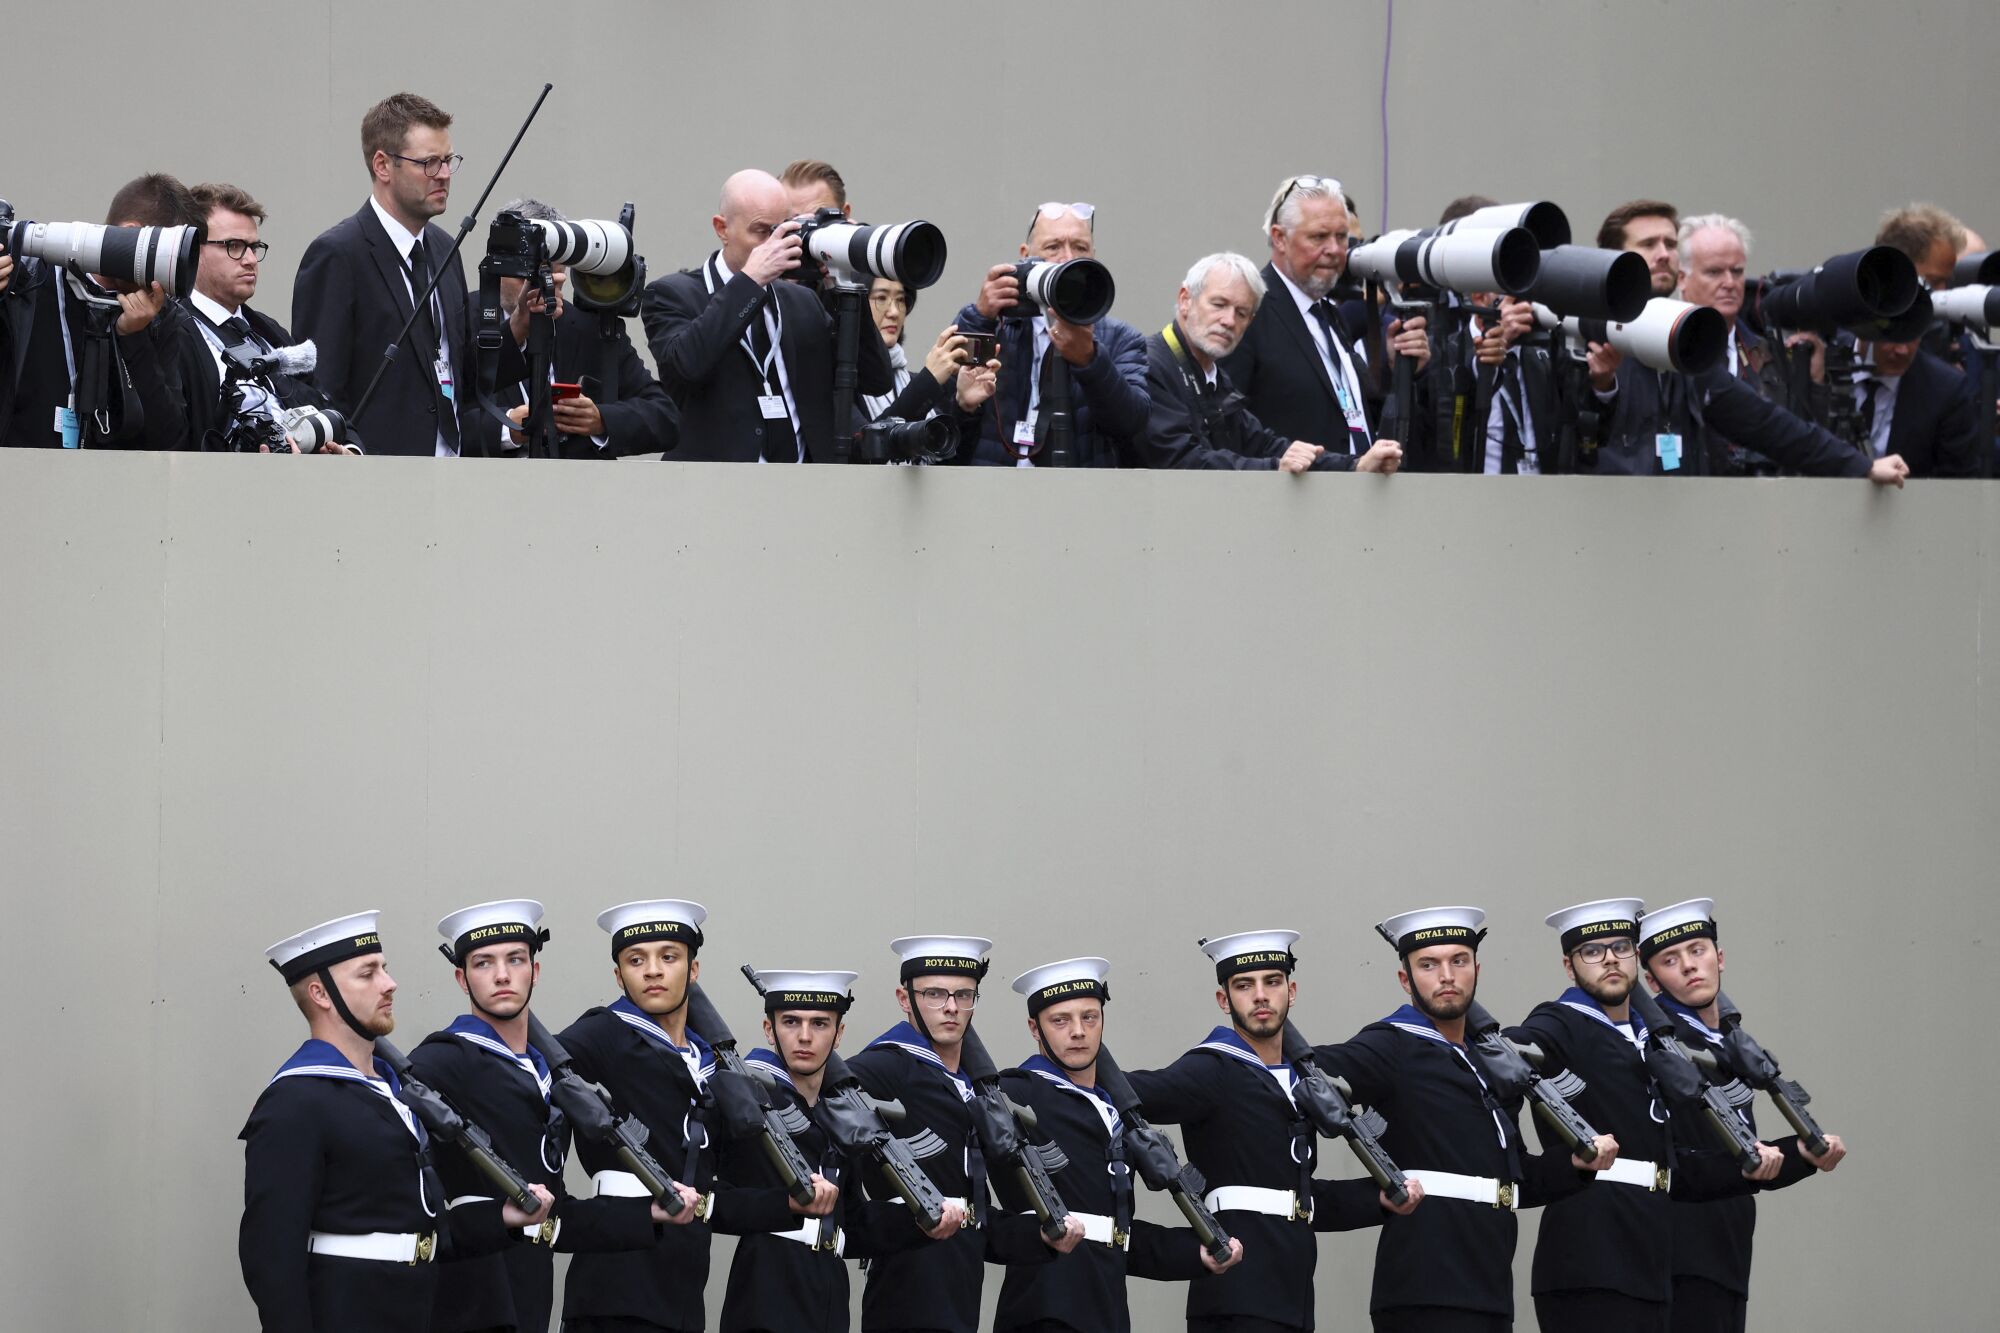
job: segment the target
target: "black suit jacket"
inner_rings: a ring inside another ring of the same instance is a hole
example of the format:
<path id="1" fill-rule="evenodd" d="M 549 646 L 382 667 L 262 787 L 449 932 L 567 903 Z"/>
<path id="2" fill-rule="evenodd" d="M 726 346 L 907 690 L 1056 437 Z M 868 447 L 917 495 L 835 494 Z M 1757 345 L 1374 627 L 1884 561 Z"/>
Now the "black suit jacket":
<path id="1" fill-rule="evenodd" d="M 368 202 L 356 212 L 319 235 L 304 253 L 294 289 L 292 316 L 297 337 L 315 341 L 318 351 L 317 381 L 335 408 L 350 415 L 413 306 L 400 255 Z M 462 451 L 492 452 L 467 443 L 498 438 L 479 424 L 492 420 L 476 404 L 475 312 L 460 261 L 453 259 L 437 288 L 453 367 L 454 401 L 443 398 L 432 367 L 436 354 L 424 320 L 418 318 L 357 426 L 366 436 L 369 453 L 434 456 L 441 412 L 455 416 Z M 421 234 L 432 265 L 440 264 L 452 245 L 452 235 L 431 223 Z M 502 341 L 499 383 L 517 382 L 525 372 L 511 337 Z"/>
<path id="2" fill-rule="evenodd" d="M 172 353 L 173 370 L 186 400 L 190 447 L 206 450 L 224 449 L 223 435 L 235 405 L 222 402 L 222 378 L 202 327 L 203 317 L 190 301 L 180 306 L 181 317 L 175 323 Z M 280 401 L 286 407 L 305 406 L 328 407 L 333 406 L 312 376 L 278 378 L 275 383 Z M 238 311 L 257 336 L 276 349 L 298 342 L 282 324 L 246 304 Z"/>
<path id="3" fill-rule="evenodd" d="M 673 450 L 678 443 L 680 410 L 637 353 L 621 318 L 582 310 L 566 303 L 555 325 L 554 377 L 557 382 L 581 384 L 583 393 L 597 405 L 605 421 L 605 446 L 601 449 L 588 437 L 564 435 L 559 438 L 563 458 L 606 459 Z M 499 397 L 504 407 L 525 402 L 522 384 L 506 388 Z M 490 432 L 497 441 L 497 422 Z"/>
<path id="4" fill-rule="evenodd" d="M 1978 435 L 1979 421 L 1974 381 L 1928 351 L 1920 351 L 1898 385 L 1888 443 L 1889 453 L 1902 455 L 1913 477 L 1966 477 L 1976 475 L 1979 467 Z"/>
<path id="5" fill-rule="evenodd" d="M 711 297 L 704 277 L 704 266 L 672 274 L 648 284 L 642 299 L 641 315 L 661 380 L 681 411 L 681 436 L 669 460 L 756 462 L 762 454 L 766 425 L 758 405 L 764 382 L 741 343 L 752 318 L 762 319 L 767 300 L 776 300 L 782 321 L 781 354 L 799 416 L 799 436 L 808 462 L 833 461 L 834 320 L 815 291 L 781 278 L 765 288 L 739 271 Z M 894 392 L 895 382 L 887 351 L 863 312 L 857 355 L 856 426 L 867 418 L 859 396 Z"/>
<path id="6" fill-rule="evenodd" d="M 1322 445 L 1331 452 L 1348 453 L 1350 437 L 1346 420 L 1314 335 L 1274 266 L 1267 262 L 1262 271 L 1267 293 L 1237 349 L 1220 363 L 1259 420 L 1284 437 Z M 1379 426 L 1379 408 L 1371 391 L 1370 376 L 1344 326 L 1338 330 L 1355 360 L 1372 436 Z"/>
<path id="7" fill-rule="evenodd" d="M 66 314 L 80 376 L 84 372 L 86 314 L 71 292 L 59 303 L 54 285 L 67 281 L 60 269 L 39 260 L 18 259 L 6 293 L 0 296 L 0 445 L 59 447 L 62 441 L 54 426 L 54 412 L 68 402 L 72 389 L 58 310 Z M 171 363 L 171 350 L 177 340 L 178 307 L 169 302 L 147 328 L 129 336 L 111 335 L 112 364 L 109 374 L 108 432 L 85 420 L 80 443 L 85 447 L 102 447 L 177 450 L 191 447 L 183 395 Z"/>

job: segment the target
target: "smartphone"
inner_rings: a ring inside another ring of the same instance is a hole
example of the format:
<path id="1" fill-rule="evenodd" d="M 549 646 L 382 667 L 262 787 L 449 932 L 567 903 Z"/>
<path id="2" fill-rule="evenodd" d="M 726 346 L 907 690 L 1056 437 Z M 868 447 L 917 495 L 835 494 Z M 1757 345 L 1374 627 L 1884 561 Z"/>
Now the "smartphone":
<path id="1" fill-rule="evenodd" d="M 570 383 L 554 382 L 551 386 L 552 402 L 562 402 L 571 400 L 582 396 L 581 383 Z"/>

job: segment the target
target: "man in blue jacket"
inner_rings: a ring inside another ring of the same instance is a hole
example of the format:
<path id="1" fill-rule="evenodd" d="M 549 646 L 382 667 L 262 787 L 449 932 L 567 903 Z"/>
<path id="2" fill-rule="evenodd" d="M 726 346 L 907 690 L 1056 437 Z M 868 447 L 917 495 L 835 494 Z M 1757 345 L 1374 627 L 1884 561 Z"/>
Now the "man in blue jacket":
<path id="1" fill-rule="evenodd" d="M 956 323 L 960 333 L 999 334 L 999 383 L 990 403 L 970 408 L 960 392 L 961 445 L 953 462 L 1030 467 L 1066 461 L 1067 465 L 1097 467 L 1144 466 L 1137 445 L 1148 424 L 1147 355 L 1144 337 L 1132 326 L 1106 316 L 1093 324 L 1072 323 L 1054 312 L 1015 314 L 1021 295 L 1016 263 L 990 267 L 976 299 L 961 310 Z M 1024 258 L 1052 263 L 1094 257 L 1094 207 L 1086 203 L 1051 203 L 1039 205 L 1019 253 Z M 1065 461 L 1049 448 L 1051 414 L 1043 406 L 1049 397 L 1059 401 L 1065 389 L 1074 426 Z"/>

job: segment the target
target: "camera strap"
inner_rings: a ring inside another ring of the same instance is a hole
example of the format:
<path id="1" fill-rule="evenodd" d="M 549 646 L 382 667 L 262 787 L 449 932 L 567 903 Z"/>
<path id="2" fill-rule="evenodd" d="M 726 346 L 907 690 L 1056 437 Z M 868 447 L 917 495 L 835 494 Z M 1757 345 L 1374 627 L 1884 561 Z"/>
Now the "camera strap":
<path id="1" fill-rule="evenodd" d="M 63 337 L 66 366 L 70 379 L 69 411 L 73 414 L 70 424 L 77 427 L 79 443 L 84 425 L 94 427 L 96 440 L 109 440 L 113 432 L 114 403 L 122 409 L 122 394 L 113 399 L 114 381 L 122 389 L 123 375 L 115 344 L 115 325 L 123 307 L 113 295 L 101 298 L 90 295 L 83 279 L 67 271 L 55 285 L 58 321 Z M 77 283 L 74 294 L 81 303 L 87 328 L 80 360 L 66 312 L 70 294 L 64 290 L 71 283 Z M 66 425 L 64 442 L 68 445 L 68 429 Z"/>

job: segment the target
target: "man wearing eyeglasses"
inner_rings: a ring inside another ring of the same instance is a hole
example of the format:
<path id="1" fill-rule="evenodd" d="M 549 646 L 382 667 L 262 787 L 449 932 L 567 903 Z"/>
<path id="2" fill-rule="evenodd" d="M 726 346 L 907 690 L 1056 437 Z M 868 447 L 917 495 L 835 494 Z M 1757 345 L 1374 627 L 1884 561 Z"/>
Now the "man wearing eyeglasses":
<path id="1" fill-rule="evenodd" d="M 460 260 L 446 261 L 454 238 L 429 220 L 444 213 L 462 156 L 451 151 L 451 116 L 422 96 L 399 92 L 374 105 L 362 119 L 361 142 L 371 181 L 371 197 L 354 215 L 334 225 L 307 246 L 292 296 L 294 329 L 318 347 L 317 379 L 334 405 L 368 436 L 370 453 L 443 457 L 488 450 L 498 435 L 478 423 L 486 419 L 476 400 L 475 313 Z M 499 382 L 514 383 L 527 373 L 518 348 L 527 335 L 528 312 L 524 307 L 511 322 L 512 339 L 502 339 Z M 442 277 L 414 320 L 360 420 L 353 421 L 355 408 L 413 310 L 440 270 Z"/>
<path id="2" fill-rule="evenodd" d="M 906 1017 L 847 1062 L 872 1097 L 900 1100 L 907 1114 L 896 1133 L 910 1139 L 928 1131 L 943 1142 L 944 1150 L 924 1159 L 924 1168 L 948 1203 L 958 1203 L 965 1225 L 958 1237 L 870 1261 L 862 1308 L 862 1333 L 978 1333 L 984 1263 L 1011 1265 L 1052 1262 L 1056 1254 L 1074 1251 L 1084 1232 L 1077 1222 L 1061 1244 L 1045 1241 L 1033 1213 L 1006 1213 L 993 1209 L 973 1124 L 971 1080 L 959 1070 L 964 1041 L 980 997 L 979 984 L 989 967 L 990 940 L 975 937 L 915 936 L 891 941 L 901 963 L 896 999 Z"/>
<path id="3" fill-rule="evenodd" d="M 195 221 L 204 223 L 208 231 L 199 258 L 195 288 L 184 305 L 191 318 L 181 321 L 174 355 L 186 401 L 192 442 L 200 449 L 224 449 L 224 434 L 239 402 L 235 393 L 224 399 L 224 350 L 240 346 L 261 354 L 299 342 L 279 322 L 250 306 L 269 247 L 258 235 L 267 211 L 249 193 L 232 184 L 204 183 L 191 188 Z M 282 409 L 300 406 L 331 407 L 315 378 L 308 374 L 263 376 L 245 386 L 243 402 L 282 424 Z M 329 442 L 319 452 L 335 454 L 361 453 L 357 439 L 350 437 L 348 446 Z"/>
<path id="4" fill-rule="evenodd" d="M 1531 1282 L 1540 1327 L 1548 1333 L 1614 1328 L 1647 1333 L 1668 1333 L 1672 1293 L 1672 1201 L 1726 1197 L 1750 1192 L 1778 1175 L 1785 1158 L 1778 1148 L 1762 1144 L 1757 1169 L 1739 1173 L 1734 1157 L 1697 1151 L 1707 1145 L 1707 1127 L 1676 1122 L 1647 1070 L 1646 1025 L 1629 1003 L 1640 968 L 1637 943 L 1643 903 L 1635 898 L 1585 902 L 1549 915 L 1546 923 L 1560 933 L 1564 969 L 1573 984 L 1558 999 L 1538 1005 L 1509 1036 L 1542 1048 L 1546 1075 L 1574 1074 L 1584 1087 L 1567 1098 L 1590 1124 L 1619 1144 L 1619 1159 L 1591 1187 L 1545 1207 L 1536 1245 Z M 1545 1152 L 1555 1150 L 1557 1135 L 1537 1124 Z"/>
<path id="5" fill-rule="evenodd" d="M 961 375 L 958 382 L 962 442 L 953 462 L 993 466 L 1044 467 L 1056 461 L 1048 448 L 1054 377 L 1063 377 L 1073 423 L 1066 465 L 1094 467 L 1146 466 L 1139 446 L 1148 425 L 1147 352 L 1144 337 L 1133 326 L 1107 316 L 1092 324 L 1073 324 L 1051 310 L 1031 317 L 1010 317 L 1021 296 L 1014 262 L 990 267 L 975 300 L 962 309 L 955 324 L 963 335 L 999 333 L 1000 371 L 990 401 L 982 401 L 984 385 L 976 376 Z M 1090 204 L 1048 202 L 1036 209 L 1020 257 L 1052 263 L 1094 257 L 1094 207 Z"/>

